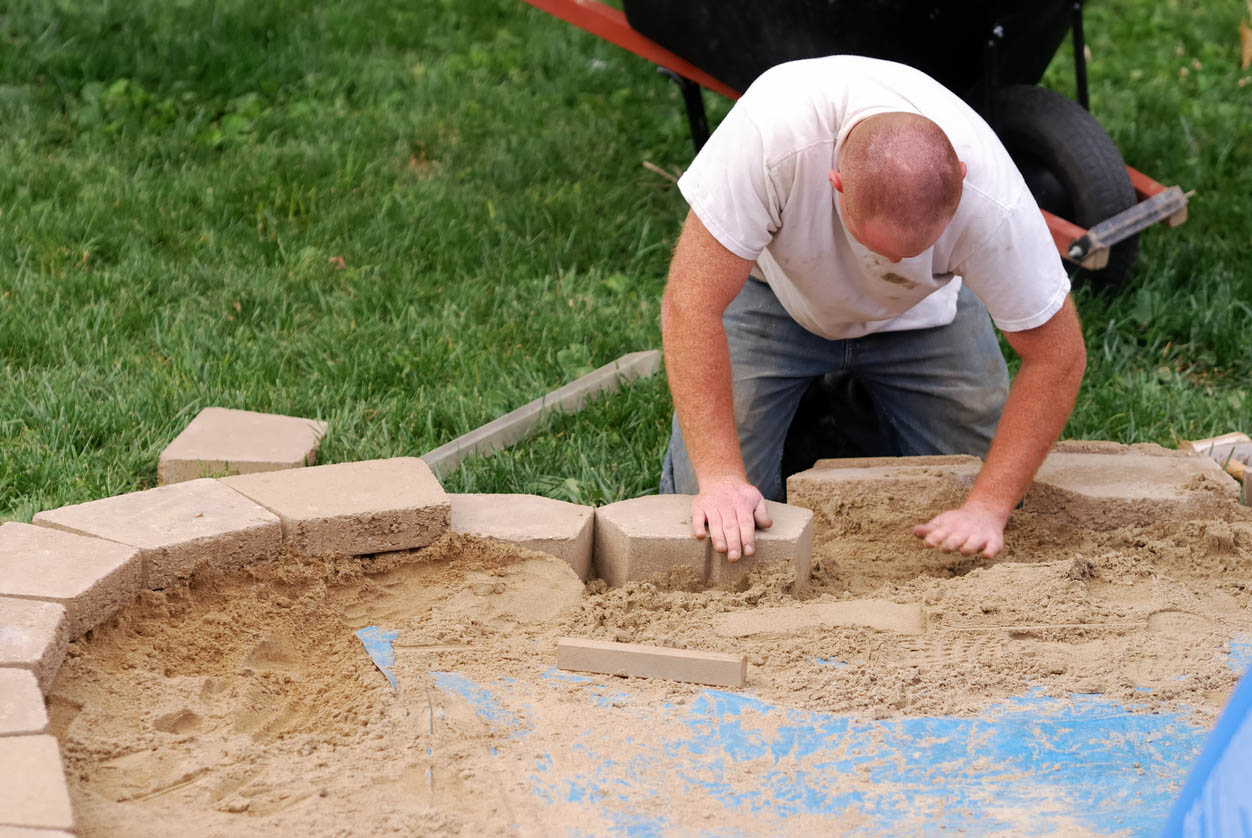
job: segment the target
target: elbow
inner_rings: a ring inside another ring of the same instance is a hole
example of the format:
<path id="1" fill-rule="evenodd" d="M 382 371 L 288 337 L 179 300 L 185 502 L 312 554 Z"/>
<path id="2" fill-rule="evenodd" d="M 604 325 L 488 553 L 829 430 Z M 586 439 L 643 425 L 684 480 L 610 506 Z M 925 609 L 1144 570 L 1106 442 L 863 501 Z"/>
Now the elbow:
<path id="1" fill-rule="evenodd" d="M 1077 345 L 1068 355 L 1067 362 L 1063 368 L 1063 377 L 1060 382 L 1062 389 L 1068 391 L 1072 399 L 1076 400 L 1081 388 L 1087 365 L 1087 356 L 1085 344 L 1079 340 Z"/>

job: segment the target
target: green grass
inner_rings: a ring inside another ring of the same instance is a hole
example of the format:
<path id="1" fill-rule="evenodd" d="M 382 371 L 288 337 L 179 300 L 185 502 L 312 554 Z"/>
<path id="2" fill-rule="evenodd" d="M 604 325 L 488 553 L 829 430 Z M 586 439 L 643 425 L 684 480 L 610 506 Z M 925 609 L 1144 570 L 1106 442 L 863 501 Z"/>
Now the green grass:
<path id="1" fill-rule="evenodd" d="M 322 462 L 421 454 L 627 352 L 659 346 L 659 303 L 669 252 L 686 208 L 672 184 L 640 166 L 684 167 L 692 154 L 678 95 L 647 63 L 514 0 L 298 3 L 293 1 L 134 0 L 131 4 L 12 0 L 0 14 L 0 520 L 154 485 L 157 454 L 201 407 L 216 405 L 321 418 L 332 423 Z M 1088 9 L 1093 109 L 1133 165 L 1161 180 L 1197 190 L 1187 226 L 1147 232 L 1132 288 L 1113 301 L 1080 296 L 1092 365 L 1067 436 L 1163 442 L 1252 426 L 1251 267 L 1243 253 L 1252 237 L 1252 84 L 1238 87 L 1239 3 L 1093 2 Z M 661 378 L 632 386 L 574 416 L 551 418 L 535 437 L 494 458 L 471 461 L 444 482 L 453 491 L 524 491 L 592 504 L 654 490 L 671 407 Z M 1073 74 L 1063 48 L 1047 78 L 1066 93 Z M 728 104 L 708 94 L 714 121 Z"/>

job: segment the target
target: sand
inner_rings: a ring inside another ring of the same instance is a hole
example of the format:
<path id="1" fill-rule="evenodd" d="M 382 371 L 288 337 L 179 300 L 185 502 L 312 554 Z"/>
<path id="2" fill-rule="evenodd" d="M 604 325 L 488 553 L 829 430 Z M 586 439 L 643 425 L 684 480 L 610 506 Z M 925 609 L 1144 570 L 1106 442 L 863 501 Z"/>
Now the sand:
<path id="1" fill-rule="evenodd" d="M 1183 709 L 1209 724 L 1237 680 L 1225 657 L 1231 637 L 1252 632 L 1252 510 L 1216 497 L 1175 517 L 1122 514 L 1114 504 L 1087 504 L 1045 492 L 1034 495 L 1009 523 L 1004 554 L 992 561 L 927 551 L 908 528 L 960 500 L 941 487 L 928 496 L 903 498 L 874 493 L 792 499 L 815 510 L 814 566 L 809 591 L 797 601 L 787 567 L 763 565 L 730 590 L 700 591 L 681 574 L 609 590 L 599 581 L 584 586 L 562 561 L 452 533 L 422 551 L 361 558 L 285 556 L 281 561 L 144 595 L 110 622 L 73 643 L 49 699 L 54 731 L 60 737 L 80 834 L 182 836 L 551 834 L 573 825 L 594 835 L 598 814 L 588 805 L 575 823 L 557 824 L 527 784 L 519 761 L 537 756 L 511 745 L 507 718 L 489 724 L 468 702 L 437 686 L 435 673 L 454 673 L 484 685 L 508 678 L 532 701 L 533 740 L 565 753 L 587 716 L 580 685 L 551 679 L 556 637 L 569 635 L 748 654 L 750 694 L 782 706 L 875 719 L 940 714 L 971 715 L 1032 686 L 1051 696 L 1096 692 L 1146 712 Z M 613 690 L 629 690 L 635 703 L 689 705 L 703 690 L 696 685 L 596 676 Z M 370 661 L 352 630 L 372 624 L 396 631 L 396 693 Z M 694 828 L 719 814 L 706 803 L 669 801 L 667 813 Z M 661 744 L 675 732 L 662 723 L 611 734 Z M 874 629 L 857 622 L 867 599 L 897 604 Z M 751 826 L 769 829 L 765 812 Z M 725 630 L 750 624 L 752 633 Z"/>

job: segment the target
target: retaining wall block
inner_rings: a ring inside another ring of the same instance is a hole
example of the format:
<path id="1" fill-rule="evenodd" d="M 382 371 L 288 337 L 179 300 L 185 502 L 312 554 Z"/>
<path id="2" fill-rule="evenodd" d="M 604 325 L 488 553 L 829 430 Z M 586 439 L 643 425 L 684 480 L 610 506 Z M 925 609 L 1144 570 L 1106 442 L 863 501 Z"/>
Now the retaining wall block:
<path id="1" fill-rule="evenodd" d="M 31 670 L 44 694 L 48 691 L 64 658 L 69 640 L 68 625 L 65 609 L 59 604 L 42 601 L 0 597 L 0 667 L 16 667 Z"/>
<path id="2" fill-rule="evenodd" d="M 47 733 L 49 722 L 44 697 L 34 673 L 28 669 L 0 667 L 0 736 L 27 735 Z"/>
<path id="3" fill-rule="evenodd" d="M 107 619 L 132 600 L 143 584 L 142 562 L 138 548 L 105 540 L 17 522 L 0 524 L 0 595 L 54 601 L 66 607 L 69 636 L 73 640 Z"/>
<path id="4" fill-rule="evenodd" d="M 1109 453 L 1092 453 L 1055 450 L 1048 455 L 1035 477 L 1035 484 L 1050 486 L 1085 498 L 1102 501 L 1126 501 L 1167 508 L 1194 503 L 1210 502 L 1215 498 L 1239 501 L 1240 485 L 1212 459 L 1201 454 L 1180 455 L 1172 451 L 1162 455 L 1128 449 Z"/>
<path id="5" fill-rule="evenodd" d="M 35 524 L 78 534 L 98 537 L 139 548 L 146 587 L 163 588 L 203 567 L 229 572 L 253 563 L 277 558 L 282 547 L 282 526 L 278 518 L 257 503 L 213 479 L 200 479 L 37 513 L 32 520 Z"/>
<path id="6" fill-rule="evenodd" d="M 786 481 L 788 503 L 817 510 L 844 486 L 850 491 L 862 491 L 865 484 L 891 485 L 903 491 L 914 493 L 918 490 L 930 490 L 950 486 L 967 489 L 972 486 L 982 464 L 977 457 L 963 455 L 884 458 L 823 459 L 816 462 L 812 468 L 792 475 Z"/>
<path id="7" fill-rule="evenodd" d="M 451 504 L 441 485 L 421 459 L 409 457 L 315 466 L 307 468 L 222 478 L 219 482 L 255 501 L 281 518 L 284 540 L 293 548 L 310 556 L 337 553 L 360 555 L 425 547 L 439 537 L 450 526 Z"/>
<path id="8" fill-rule="evenodd" d="M 7 827 L 70 830 L 74 828 L 72 811 L 56 738 L 50 735 L 0 737 L 0 823 Z"/>
<path id="9" fill-rule="evenodd" d="M 759 563 L 786 559 L 794 566 L 796 579 L 793 590 L 798 591 L 807 587 L 810 575 L 813 538 L 813 512 L 808 509 L 781 503 L 766 501 L 767 509 L 772 521 L 771 527 L 757 530 L 754 556 L 745 556 L 733 562 L 729 561 L 725 554 L 710 550 L 707 584 L 711 586 L 726 587 L 733 585 Z"/>
<path id="10" fill-rule="evenodd" d="M 617 586 L 629 581 L 642 581 L 683 568 L 688 569 L 696 580 L 704 582 L 709 545 L 708 539 L 696 539 L 691 533 L 690 514 L 691 495 L 654 495 L 620 501 L 597 508 L 594 532 L 594 565 L 598 576 L 611 586 Z"/>
<path id="11" fill-rule="evenodd" d="M 199 413 L 158 457 L 158 480 L 162 485 L 202 478 L 273 471 L 307 466 L 315 463 L 318 447 L 328 428 L 327 423 L 317 420 L 209 406 Z"/>
<path id="12" fill-rule="evenodd" d="M 609 504 L 596 510 L 593 557 L 597 575 L 613 587 L 628 581 L 642 581 L 686 567 L 701 584 L 730 585 L 758 562 L 776 559 L 790 559 L 796 566 L 798 587 L 806 586 L 811 563 L 812 513 L 805 509 L 767 501 L 775 527 L 756 531 L 757 555 L 731 562 L 713 549 L 710 538 L 697 539 L 692 535 L 690 520 L 691 495 L 651 495 Z"/>
<path id="13" fill-rule="evenodd" d="M 591 568 L 595 508 L 533 495 L 519 494 L 450 494 L 452 531 L 505 542 L 552 555 L 566 562 L 584 582 L 588 579 Z"/>
<path id="14" fill-rule="evenodd" d="M 817 460 L 812 466 L 813 470 L 844 468 L 895 467 L 901 466 L 911 467 L 943 466 L 947 467 L 964 466 L 978 467 L 982 462 L 980 458 L 970 455 L 923 455 L 919 456 L 897 457 L 826 458 Z"/>

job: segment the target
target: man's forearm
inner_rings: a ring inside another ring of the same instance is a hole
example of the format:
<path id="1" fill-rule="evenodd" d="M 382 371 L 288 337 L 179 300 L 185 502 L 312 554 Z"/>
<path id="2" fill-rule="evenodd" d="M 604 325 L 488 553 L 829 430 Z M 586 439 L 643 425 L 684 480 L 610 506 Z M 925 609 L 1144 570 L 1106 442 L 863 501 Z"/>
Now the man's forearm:
<path id="1" fill-rule="evenodd" d="M 733 412 L 733 392 L 727 339 L 720 318 L 681 311 L 681 306 L 668 299 L 663 307 L 662 332 L 667 371 L 671 392 L 687 452 L 698 480 L 702 481 L 722 477 L 746 478 Z"/>
<path id="2" fill-rule="evenodd" d="M 1016 378 L 1003 412 L 1000 424 L 982 470 L 966 502 L 993 510 L 1006 519 L 1024 494 L 1051 447 L 1062 431 L 1072 410 L 1077 387 L 1065 398 L 1059 392 L 1068 382 L 1046 372 L 1023 367 Z"/>
<path id="3" fill-rule="evenodd" d="M 1081 355 L 1062 359 L 1025 361 L 1014 380 L 986 461 L 966 502 L 995 512 L 1006 520 L 1012 510 L 1022 498 L 1051 447 L 1062 431 L 1072 411 L 1081 382 L 1085 363 Z"/>

